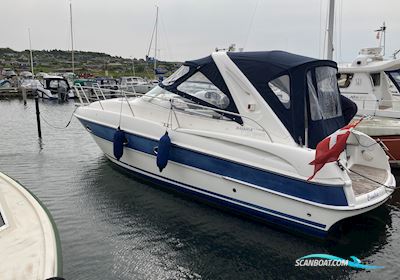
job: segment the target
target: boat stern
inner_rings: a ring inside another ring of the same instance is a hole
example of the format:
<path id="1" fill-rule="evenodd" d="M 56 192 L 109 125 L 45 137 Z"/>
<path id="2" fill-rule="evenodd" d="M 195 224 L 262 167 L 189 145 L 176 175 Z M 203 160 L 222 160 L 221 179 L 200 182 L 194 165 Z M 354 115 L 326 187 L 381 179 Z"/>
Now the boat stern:
<path id="1" fill-rule="evenodd" d="M 347 160 L 344 167 L 348 176 L 348 183 L 351 187 L 351 191 L 348 195 L 349 206 L 353 206 L 357 208 L 364 208 L 376 205 L 378 206 L 388 199 L 393 193 L 396 187 L 396 183 L 395 178 L 391 172 L 388 157 L 382 147 L 372 138 L 361 132 L 353 130 L 347 142 L 346 155 Z"/>

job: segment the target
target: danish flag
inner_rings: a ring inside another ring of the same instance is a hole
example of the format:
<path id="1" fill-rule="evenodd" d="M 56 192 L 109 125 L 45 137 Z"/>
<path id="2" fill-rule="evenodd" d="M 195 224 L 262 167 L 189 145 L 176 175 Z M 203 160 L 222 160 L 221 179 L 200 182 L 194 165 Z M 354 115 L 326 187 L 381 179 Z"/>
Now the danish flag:
<path id="1" fill-rule="evenodd" d="M 313 175 L 306 180 L 312 180 L 318 171 L 327 163 L 337 161 L 340 155 L 343 151 L 345 149 L 347 140 L 350 134 L 352 129 L 358 125 L 362 120 L 362 118 L 358 120 L 341 128 L 319 142 L 316 148 L 316 153 L 315 158 L 312 162 L 308 163 L 315 166 Z"/>

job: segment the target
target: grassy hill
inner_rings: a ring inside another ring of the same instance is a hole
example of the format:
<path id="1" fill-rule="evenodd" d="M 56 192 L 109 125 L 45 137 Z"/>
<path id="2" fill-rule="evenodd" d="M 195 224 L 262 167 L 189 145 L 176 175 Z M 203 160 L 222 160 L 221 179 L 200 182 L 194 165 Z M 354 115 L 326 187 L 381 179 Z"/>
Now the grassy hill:
<path id="1" fill-rule="evenodd" d="M 133 75 L 151 78 L 154 78 L 153 62 L 142 59 L 129 59 L 102 53 L 86 51 L 74 51 L 75 71 L 76 74 L 92 74 L 95 76 L 108 76 L 116 78 L 123 76 Z M 34 73 L 43 72 L 49 73 L 54 72 L 72 72 L 71 51 L 55 50 L 33 50 L 34 69 Z M 30 57 L 29 50 L 19 51 L 15 51 L 9 48 L 0 48 L 0 70 L 4 68 L 10 68 L 18 72 L 27 70 L 30 71 Z M 172 62 L 158 61 L 158 67 L 166 69 L 168 71 L 165 76 L 169 75 L 178 68 L 182 64 L 179 62 Z"/>

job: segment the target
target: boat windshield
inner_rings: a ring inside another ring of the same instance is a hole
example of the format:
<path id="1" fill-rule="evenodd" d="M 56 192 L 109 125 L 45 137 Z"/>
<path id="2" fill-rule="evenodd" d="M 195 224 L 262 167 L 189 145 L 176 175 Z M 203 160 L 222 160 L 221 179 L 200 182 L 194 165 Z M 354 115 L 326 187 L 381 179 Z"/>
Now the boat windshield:
<path id="1" fill-rule="evenodd" d="M 5 225 L 4 219 L 3 218 L 1 212 L 0 213 L 0 228 Z"/>
<path id="2" fill-rule="evenodd" d="M 172 85 L 174 82 L 188 73 L 190 68 L 187 66 L 182 66 L 170 76 L 164 80 L 163 80 L 162 84 L 166 86 Z"/>
<path id="3" fill-rule="evenodd" d="M 161 86 L 156 86 L 145 94 L 141 99 L 154 104 L 160 106 L 167 108 L 170 108 L 172 99 L 174 109 L 187 113 L 192 114 L 199 115 L 216 119 L 231 120 L 223 116 L 211 108 L 207 108 L 200 106 L 194 102 L 179 95 L 166 90 L 166 89 L 159 87 Z"/>
<path id="4" fill-rule="evenodd" d="M 340 94 L 338 89 L 338 85 L 336 76 L 337 70 L 332 67 L 315 67 L 315 75 L 313 78 L 313 71 L 307 71 L 307 81 L 309 94 L 311 119 L 314 121 L 325 119 L 329 119 L 341 116 L 342 114 L 340 98 Z M 314 78 L 317 83 L 314 83 Z"/>
<path id="5" fill-rule="evenodd" d="M 389 77 L 391 81 L 400 93 L 400 69 L 392 71 L 390 71 L 386 72 Z"/>
<path id="6" fill-rule="evenodd" d="M 63 88 L 67 89 L 68 87 L 67 82 L 64 80 L 50 80 L 49 84 L 49 88 L 54 89 L 56 89 L 60 87 Z"/>

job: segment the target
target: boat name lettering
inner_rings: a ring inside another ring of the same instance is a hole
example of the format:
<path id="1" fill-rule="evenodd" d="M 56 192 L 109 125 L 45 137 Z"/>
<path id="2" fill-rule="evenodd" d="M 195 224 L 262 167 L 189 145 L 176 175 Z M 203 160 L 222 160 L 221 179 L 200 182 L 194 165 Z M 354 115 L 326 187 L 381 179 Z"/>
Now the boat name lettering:
<path id="1" fill-rule="evenodd" d="M 369 201 L 379 196 L 381 194 L 377 191 L 376 191 L 372 193 L 368 193 L 367 196 L 368 201 Z"/>
<path id="2" fill-rule="evenodd" d="M 255 130 L 253 128 L 249 127 L 245 127 L 237 126 L 236 128 L 237 130 L 246 131 L 252 132 Z"/>

